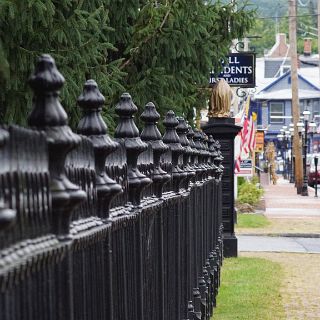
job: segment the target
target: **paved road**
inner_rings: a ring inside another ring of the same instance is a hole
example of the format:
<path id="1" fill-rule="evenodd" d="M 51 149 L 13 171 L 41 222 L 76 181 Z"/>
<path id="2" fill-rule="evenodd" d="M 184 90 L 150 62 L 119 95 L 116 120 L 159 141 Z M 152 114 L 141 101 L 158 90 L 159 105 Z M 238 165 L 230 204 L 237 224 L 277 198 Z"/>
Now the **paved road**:
<path id="1" fill-rule="evenodd" d="M 320 253 L 320 238 L 288 237 L 281 237 L 259 236 L 241 236 L 237 236 L 238 240 L 238 250 L 248 252 L 280 252 L 303 253 Z"/>

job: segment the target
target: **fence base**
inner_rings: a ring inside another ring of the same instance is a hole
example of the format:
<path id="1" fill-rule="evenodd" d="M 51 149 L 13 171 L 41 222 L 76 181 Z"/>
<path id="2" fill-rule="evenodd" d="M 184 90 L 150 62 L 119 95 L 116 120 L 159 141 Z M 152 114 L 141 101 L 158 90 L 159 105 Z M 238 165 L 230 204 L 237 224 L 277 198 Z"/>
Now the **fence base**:
<path id="1" fill-rule="evenodd" d="M 223 236 L 223 254 L 225 258 L 232 257 L 237 257 L 238 255 L 238 240 L 235 235 L 225 234 Z"/>

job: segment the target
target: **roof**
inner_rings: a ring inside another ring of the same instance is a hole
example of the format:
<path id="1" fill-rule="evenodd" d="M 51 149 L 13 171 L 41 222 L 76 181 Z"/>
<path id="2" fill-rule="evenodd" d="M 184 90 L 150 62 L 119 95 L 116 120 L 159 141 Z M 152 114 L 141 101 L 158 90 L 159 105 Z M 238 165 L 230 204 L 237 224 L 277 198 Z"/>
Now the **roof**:
<path id="1" fill-rule="evenodd" d="M 255 95 L 255 99 L 262 100 L 292 100 L 292 92 L 291 87 L 287 89 L 280 90 L 268 92 L 262 91 Z M 299 92 L 299 99 L 305 99 L 320 98 L 320 91 L 310 90 L 304 90 L 300 89 Z"/>
<path id="2" fill-rule="evenodd" d="M 277 78 L 265 78 L 257 79 L 258 86 L 257 90 L 257 94 L 255 94 L 254 98 L 260 100 L 292 100 L 292 91 L 291 86 L 292 85 L 288 84 L 288 88 L 284 88 L 279 90 L 271 90 L 275 85 L 283 79 L 287 77 L 288 79 L 291 75 L 289 70 L 281 76 Z M 320 78 L 319 67 L 313 68 L 304 68 L 298 69 L 298 75 L 299 81 L 303 81 L 307 85 L 308 89 L 299 89 L 299 99 L 305 99 L 320 98 Z M 263 66 L 259 72 L 259 74 L 263 72 Z M 262 75 L 260 74 L 259 77 Z"/>
<path id="3" fill-rule="evenodd" d="M 301 68 L 298 70 L 298 74 L 299 74 L 308 81 L 315 86 L 315 87 L 320 88 L 320 72 L 319 67 L 313 67 L 311 68 Z"/>

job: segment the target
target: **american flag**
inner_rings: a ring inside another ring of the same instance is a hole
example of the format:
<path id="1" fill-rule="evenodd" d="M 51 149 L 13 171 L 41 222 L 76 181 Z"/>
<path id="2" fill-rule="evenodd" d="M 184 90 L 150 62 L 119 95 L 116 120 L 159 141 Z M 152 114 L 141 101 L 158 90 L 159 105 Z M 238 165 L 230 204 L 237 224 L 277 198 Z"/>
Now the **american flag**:
<path id="1" fill-rule="evenodd" d="M 248 120 L 247 116 L 249 107 L 249 102 L 247 99 L 246 103 L 242 109 L 235 117 L 235 121 L 237 125 L 241 125 L 242 127 L 241 131 L 238 134 L 235 139 L 235 172 L 239 172 L 240 170 L 240 163 L 242 156 L 244 146 L 244 142 L 248 133 Z"/>
<path id="2" fill-rule="evenodd" d="M 249 153 L 254 151 L 256 144 L 255 130 L 255 126 L 252 114 L 249 114 L 249 106 L 250 102 L 248 99 L 247 106 L 242 110 L 243 114 L 241 115 L 242 119 L 241 123 L 243 127 L 236 138 L 235 143 L 235 173 L 240 172 L 240 163 L 242 159 L 247 159 Z"/>
<path id="3" fill-rule="evenodd" d="M 250 120 L 251 118 L 250 134 L 248 144 L 248 148 L 250 152 L 253 152 L 256 146 L 256 133 L 255 126 L 252 114 L 251 113 Z"/>

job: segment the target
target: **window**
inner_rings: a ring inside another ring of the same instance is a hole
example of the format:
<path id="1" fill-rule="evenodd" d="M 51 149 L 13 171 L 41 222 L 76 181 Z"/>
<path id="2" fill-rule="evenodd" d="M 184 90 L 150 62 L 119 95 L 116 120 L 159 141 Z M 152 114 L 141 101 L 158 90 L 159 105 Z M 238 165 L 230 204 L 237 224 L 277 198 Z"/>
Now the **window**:
<path id="1" fill-rule="evenodd" d="M 319 101 L 315 101 L 313 105 L 313 118 L 319 118 L 320 112 L 320 106 Z"/>
<path id="2" fill-rule="evenodd" d="M 279 124 L 284 123 L 284 103 L 280 102 L 271 102 L 270 105 L 269 109 L 270 119 L 270 123 L 273 124 Z"/>

